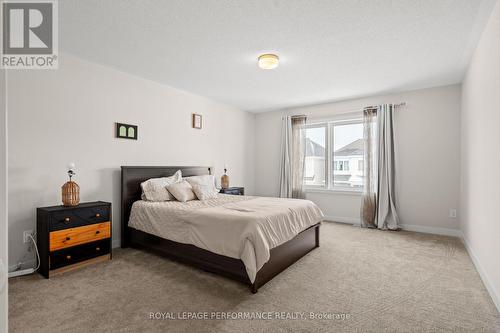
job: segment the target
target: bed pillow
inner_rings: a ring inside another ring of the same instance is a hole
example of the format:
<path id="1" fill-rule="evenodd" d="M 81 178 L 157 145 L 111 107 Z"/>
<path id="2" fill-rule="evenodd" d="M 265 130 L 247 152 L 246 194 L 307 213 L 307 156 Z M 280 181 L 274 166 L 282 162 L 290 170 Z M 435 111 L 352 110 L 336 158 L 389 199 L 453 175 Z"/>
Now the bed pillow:
<path id="1" fill-rule="evenodd" d="M 167 189 L 178 201 L 185 202 L 196 199 L 196 195 L 193 191 L 192 187 L 187 181 L 183 180 L 182 181 L 168 185 Z"/>
<path id="2" fill-rule="evenodd" d="M 171 184 L 176 183 L 182 180 L 182 174 L 180 169 L 173 176 L 167 177 L 157 178 L 153 178 L 141 183 L 142 192 L 141 199 L 149 201 L 163 201 L 176 200 L 169 192 L 166 187 Z"/>
<path id="3" fill-rule="evenodd" d="M 206 191 L 212 192 L 214 193 L 218 193 L 218 191 L 215 186 L 215 177 L 212 175 L 202 175 L 200 176 L 196 176 L 186 177 L 184 178 L 190 185 L 194 187 L 194 186 L 198 185 L 207 187 Z"/>
<path id="4" fill-rule="evenodd" d="M 196 185 L 192 186 L 193 191 L 198 199 L 201 200 L 205 200 L 215 198 L 217 198 L 217 193 L 213 191 L 212 187 L 208 185 Z"/>

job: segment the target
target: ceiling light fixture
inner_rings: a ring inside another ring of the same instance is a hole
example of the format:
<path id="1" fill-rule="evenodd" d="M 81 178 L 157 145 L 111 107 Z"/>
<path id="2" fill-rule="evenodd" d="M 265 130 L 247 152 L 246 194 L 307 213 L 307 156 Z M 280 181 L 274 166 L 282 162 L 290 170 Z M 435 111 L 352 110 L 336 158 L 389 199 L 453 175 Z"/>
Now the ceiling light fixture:
<path id="1" fill-rule="evenodd" d="M 263 54 L 258 57 L 258 66 L 262 69 L 273 69 L 279 66 L 279 58 L 277 55 L 273 54 Z"/>

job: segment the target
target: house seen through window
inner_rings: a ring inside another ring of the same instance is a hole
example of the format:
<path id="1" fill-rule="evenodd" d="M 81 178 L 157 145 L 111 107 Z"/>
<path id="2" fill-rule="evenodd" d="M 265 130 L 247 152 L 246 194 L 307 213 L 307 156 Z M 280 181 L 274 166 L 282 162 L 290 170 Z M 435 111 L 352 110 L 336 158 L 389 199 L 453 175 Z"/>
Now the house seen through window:
<path id="1" fill-rule="evenodd" d="M 304 175 L 304 185 L 307 187 L 316 188 L 346 190 L 362 190 L 363 186 L 363 167 L 364 163 L 363 158 L 364 153 L 363 140 L 363 126 L 361 118 L 347 121 L 314 123 L 307 125 L 305 130 L 306 142 L 305 170 Z"/>

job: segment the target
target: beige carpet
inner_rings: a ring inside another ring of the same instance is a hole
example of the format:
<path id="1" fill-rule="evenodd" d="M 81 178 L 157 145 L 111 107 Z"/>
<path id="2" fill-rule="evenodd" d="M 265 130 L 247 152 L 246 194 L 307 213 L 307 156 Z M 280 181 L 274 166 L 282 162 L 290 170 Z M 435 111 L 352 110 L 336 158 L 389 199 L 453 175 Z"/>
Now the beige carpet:
<path id="1" fill-rule="evenodd" d="M 383 331 L 404 332 L 430 331 L 435 332 L 496 332 L 500 331 L 500 318 L 472 263 L 460 241 L 454 238 L 407 232 L 386 232 L 362 229 L 347 225 L 323 223 L 320 247 L 312 252 L 263 287 L 254 296 L 244 285 L 140 251 L 129 249 L 116 251 L 112 262 L 92 266 L 47 280 L 37 275 L 9 280 L 10 326 L 11 332 L 246 332 L 254 331 L 285 332 L 293 331 L 312 332 L 353 331 L 379 332 Z M 178 318 L 184 312 L 206 312 L 208 316 L 217 311 L 256 316 L 268 311 L 309 316 L 310 313 L 348 314 L 341 319 L 336 317 L 325 319 L 185 320 Z M 150 312 L 167 312 L 178 319 L 149 320 Z"/>

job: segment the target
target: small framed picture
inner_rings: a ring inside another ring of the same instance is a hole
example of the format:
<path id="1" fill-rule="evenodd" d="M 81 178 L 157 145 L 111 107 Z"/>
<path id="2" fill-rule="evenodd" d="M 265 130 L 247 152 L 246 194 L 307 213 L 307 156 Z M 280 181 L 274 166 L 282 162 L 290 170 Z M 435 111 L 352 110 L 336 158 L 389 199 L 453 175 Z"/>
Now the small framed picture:
<path id="1" fill-rule="evenodd" d="M 196 129 L 202 129 L 202 115 L 200 114 L 192 114 L 192 127 Z"/>
<path id="2" fill-rule="evenodd" d="M 137 140 L 138 136 L 138 126 L 134 125 L 120 123 L 116 123 L 116 137 L 119 138 Z"/>

